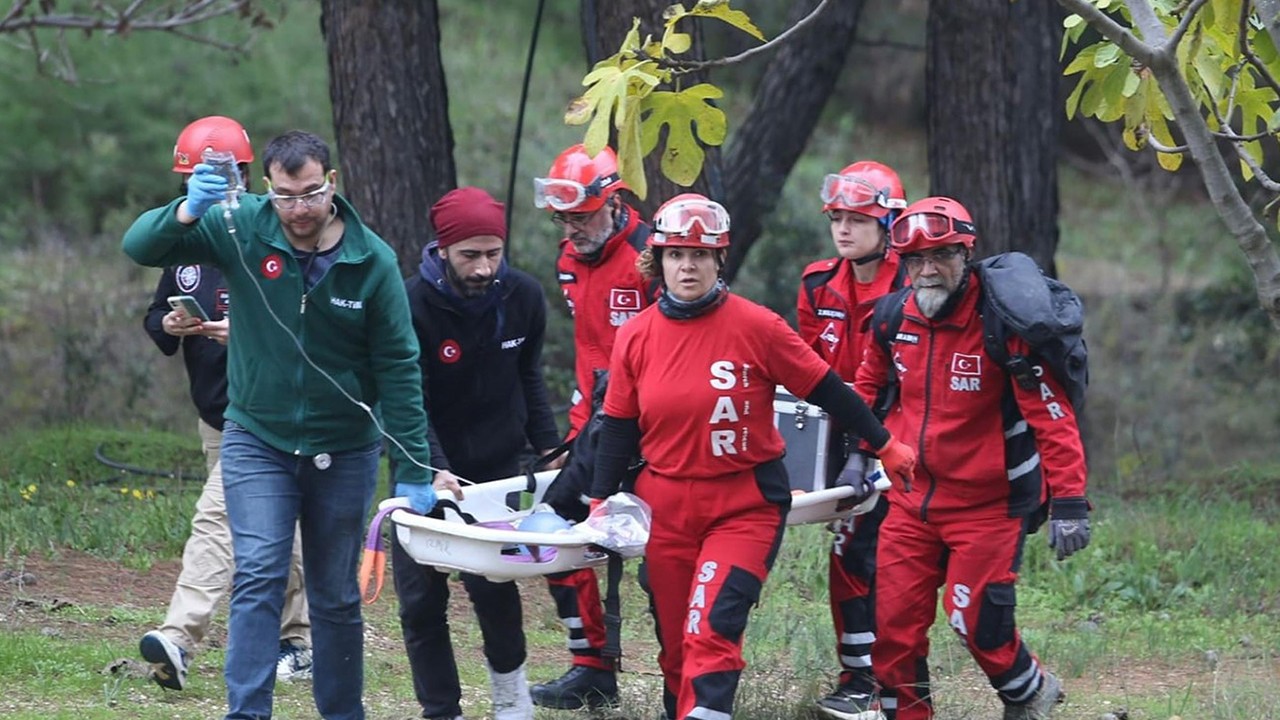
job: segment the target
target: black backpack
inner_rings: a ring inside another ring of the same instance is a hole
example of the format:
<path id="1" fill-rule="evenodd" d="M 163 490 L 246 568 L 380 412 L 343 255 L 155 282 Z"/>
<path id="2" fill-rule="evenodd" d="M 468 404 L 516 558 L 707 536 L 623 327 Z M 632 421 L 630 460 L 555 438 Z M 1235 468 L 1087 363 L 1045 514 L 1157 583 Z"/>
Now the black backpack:
<path id="1" fill-rule="evenodd" d="M 1083 410 L 1088 379 L 1087 347 L 1082 334 L 1084 319 L 1083 305 L 1077 294 L 1058 280 L 1046 276 L 1029 256 L 1019 252 L 1011 252 L 983 259 L 972 266 L 981 283 L 979 306 L 983 324 L 985 350 L 989 357 L 1008 372 L 1012 380 L 1024 389 L 1033 390 L 1040 384 L 1033 371 L 1033 359 L 1019 355 L 1009 356 L 1007 341 L 1011 334 L 1021 337 L 1030 345 L 1035 358 L 1043 362 L 1065 390 L 1078 420 Z M 882 298 L 875 307 L 872 318 L 874 340 L 888 353 L 902 322 L 904 305 L 912 290 L 906 287 Z M 897 378 L 891 371 L 890 388 L 878 410 L 886 410 L 896 398 Z"/>

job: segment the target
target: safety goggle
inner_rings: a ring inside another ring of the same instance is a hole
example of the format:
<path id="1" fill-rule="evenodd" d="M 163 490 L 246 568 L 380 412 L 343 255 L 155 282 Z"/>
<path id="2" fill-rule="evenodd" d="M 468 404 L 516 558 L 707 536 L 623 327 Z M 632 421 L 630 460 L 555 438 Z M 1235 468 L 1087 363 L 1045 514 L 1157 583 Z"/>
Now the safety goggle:
<path id="1" fill-rule="evenodd" d="M 820 195 L 824 204 L 837 204 L 848 209 L 875 205 L 892 210 L 900 210 L 907 206 L 905 200 L 900 198 L 891 198 L 885 190 L 876 187 L 864 179 L 836 174 L 828 174 L 824 179 Z"/>
<path id="2" fill-rule="evenodd" d="M 921 212 L 901 217 L 891 226 L 891 243 L 895 246 L 903 246 L 909 244 L 918 234 L 931 241 L 940 241 L 957 234 L 976 236 L 976 228 L 972 223 L 954 218 L 941 213 Z"/>
<path id="3" fill-rule="evenodd" d="M 319 207 L 326 198 L 326 194 L 332 187 L 327 179 L 322 186 L 312 191 L 297 195 L 280 195 L 274 189 L 269 187 L 267 195 L 273 205 L 280 210 L 292 210 L 300 204 L 307 209 Z"/>
<path id="4" fill-rule="evenodd" d="M 663 243 L 668 235 L 687 235 L 696 223 L 701 227 L 702 241 L 713 244 L 721 235 L 730 231 L 730 219 L 728 213 L 720 204 L 708 200 L 690 199 L 665 205 L 654 218 L 653 227 L 655 234 L 655 242 Z"/>
<path id="5" fill-rule="evenodd" d="M 540 209 L 550 208 L 555 211 L 570 211 L 578 207 L 589 197 L 600 197 L 605 189 L 618 181 L 619 177 L 616 173 L 598 178 L 588 185 L 584 185 L 575 181 L 555 178 L 534 178 L 534 205 Z"/>

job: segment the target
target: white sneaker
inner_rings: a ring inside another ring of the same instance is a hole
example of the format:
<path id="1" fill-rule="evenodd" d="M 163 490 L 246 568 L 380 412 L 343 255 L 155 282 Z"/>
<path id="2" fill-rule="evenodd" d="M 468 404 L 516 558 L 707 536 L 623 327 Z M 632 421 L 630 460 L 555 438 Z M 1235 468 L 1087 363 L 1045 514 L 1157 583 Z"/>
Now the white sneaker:
<path id="1" fill-rule="evenodd" d="M 494 720 L 534 720 L 534 707 L 529 691 L 524 664 L 509 673 L 496 673 L 492 668 L 488 668 L 491 684 L 492 703 Z"/>
<path id="2" fill-rule="evenodd" d="M 139 652 L 151 666 L 151 678 L 162 687 L 173 690 L 184 690 L 188 672 L 188 660 L 186 651 L 157 629 L 144 634 L 139 643 Z"/>
<path id="3" fill-rule="evenodd" d="M 312 651 L 308 648 L 282 641 L 278 658 L 276 673 L 277 682 L 285 682 L 307 680 L 312 679 Z"/>

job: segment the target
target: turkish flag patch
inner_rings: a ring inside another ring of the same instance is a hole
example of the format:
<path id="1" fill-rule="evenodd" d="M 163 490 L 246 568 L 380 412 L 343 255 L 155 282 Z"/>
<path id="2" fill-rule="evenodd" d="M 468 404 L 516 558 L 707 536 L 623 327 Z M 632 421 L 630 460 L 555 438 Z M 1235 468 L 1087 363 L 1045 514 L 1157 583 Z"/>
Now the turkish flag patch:
<path id="1" fill-rule="evenodd" d="M 971 376 L 979 376 L 982 374 L 981 369 L 981 356 L 968 354 L 954 353 L 952 359 L 951 368 L 951 372 L 956 375 Z"/>
<path id="2" fill-rule="evenodd" d="M 639 290 L 633 289 L 628 289 L 612 288 L 610 291 L 610 309 L 618 311 L 637 311 L 641 309 L 641 296 Z"/>

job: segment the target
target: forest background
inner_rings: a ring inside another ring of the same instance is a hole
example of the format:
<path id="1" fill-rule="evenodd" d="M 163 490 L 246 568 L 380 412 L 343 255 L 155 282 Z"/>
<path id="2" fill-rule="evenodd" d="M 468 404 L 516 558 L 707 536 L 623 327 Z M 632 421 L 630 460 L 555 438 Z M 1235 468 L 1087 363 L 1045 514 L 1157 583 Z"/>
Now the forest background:
<path id="1" fill-rule="evenodd" d="M 284 0 L 272 6 L 271 25 L 250 35 L 234 17 L 215 21 L 202 33 L 249 45 L 240 53 L 159 33 L 89 35 L 33 52 L 15 37 L 0 47 L 0 183 L 9 190 L 0 198 L 0 549 L 6 567 L 21 568 L 85 551 L 98 561 L 151 571 L 177 556 L 194 496 L 190 486 L 134 483 L 93 464 L 93 449 L 153 466 L 196 471 L 194 421 L 180 361 L 158 354 L 140 328 L 159 271 L 134 266 L 119 251 L 119 236 L 140 212 L 175 197 L 179 180 L 170 170 L 172 140 L 186 122 L 209 113 L 234 116 L 247 127 L 257 148 L 284 129 L 303 128 L 336 139 L 319 4 Z M 1280 614 L 1276 523 L 1280 386 L 1280 342 L 1257 303 L 1244 260 L 1229 241 L 1192 168 L 1164 173 L 1149 155 L 1123 150 L 1115 130 L 1077 120 L 1063 125 L 1060 137 L 1057 273 L 1085 297 L 1092 378 L 1085 423 L 1099 530 L 1092 559 L 1063 569 L 1033 549 L 1028 575 L 1044 571 L 1049 626 L 1077 631 L 1123 611 L 1132 623 L 1122 636 L 1147 633 L 1142 658 L 1170 655 L 1149 624 L 1185 615 L 1206 625 L 1167 631 L 1189 640 L 1172 659 L 1178 674 L 1202 679 L 1210 651 L 1260 662 L 1246 677 L 1276 680 L 1274 618 Z M 505 198 L 534 4 L 517 0 L 439 0 L 442 51 L 458 184 L 482 186 L 512 204 L 511 261 L 542 280 L 553 308 L 545 357 L 552 390 L 562 404 L 568 397 L 572 363 L 571 327 L 552 273 L 558 236 L 545 214 L 532 208 L 531 180 L 583 132 L 561 121 L 586 69 L 579 2 L 548 1 L 532 71 L 513 195 Z M 833 254 L 817 193 L 822 176 L 858 159 L 878 159 L 899 169 L 912 199 L 928 193 L 925 72 L 926 3 L 921 0 L 865 2 L 857 35 L 825 110 L 734 282 L 734 290 L 794 319 L 795 290 L 806 262 Z M 1224 717 L 1262 717 L 1280 707 L 1274 689 L 1246 710 L 1216 703 L 1216 691 L 1193 680 L 1152 693 Z M 714 71 L 731 134 L 751 101 L 762 66 L 749 62 Z M 784 3 L 742 5 L 769 37 L 787 25 Z M 1099 650 L 1086 640 L 1077 662 L 1087 666 L 1094 650 L 1122 668 L 1133 648 Z M 739 41 L 712 26 L 706 32 L 710 53 L 737 48 Z M 825 667 L 817 650 L 796 673 L 817 681 Z M 0 647 L 0 677 L 25 668 Z M 778 594 L 817 582 L 802 573 L 794 583 L 780 579 Z M 95 622 L 120 610 L 86 603 Z M 155 525 L 133 533 L 125 517 Z M 124 614 L 126 626 L 158 619 Z M 395 176 L 377 179 L 389 189 L 400 182 Z M 774 650 L 766 630 L 760 653 Z"/>

